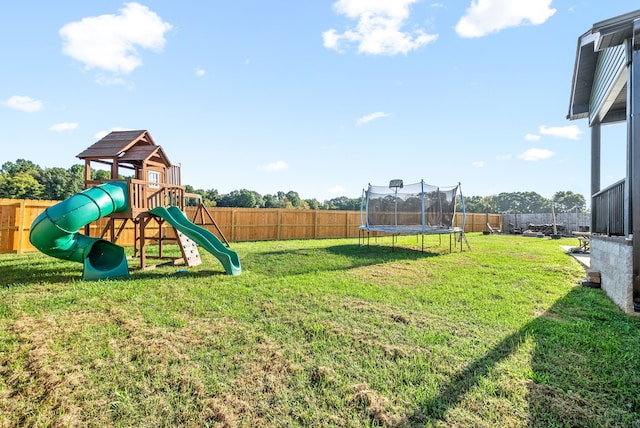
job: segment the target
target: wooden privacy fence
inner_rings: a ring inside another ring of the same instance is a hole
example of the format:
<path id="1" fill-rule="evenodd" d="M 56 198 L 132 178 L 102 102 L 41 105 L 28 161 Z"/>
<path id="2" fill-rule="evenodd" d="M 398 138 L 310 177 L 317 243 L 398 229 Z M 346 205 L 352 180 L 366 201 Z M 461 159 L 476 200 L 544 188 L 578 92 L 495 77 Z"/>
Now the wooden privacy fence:
<path id="1" fill-rule="evenodd" d="M 222 232 L 228 240 L 233 242 L 248 241 L 300 239 L 345 238 L 357 238 L 360 221 L 360 211 L 281 209 L 249 208 L 224 208 L 212 207 L 208 209 Z M 34 219 L 48 207 L 54 205 L 59 201 L 0 199 L 0 253 L 19 253 L 36 251 L 29 241 L 30 228 Z M 487 229 L 487 221 L 494 228 L 501 228 L 502 217 L 498 214 L 485 214 L 467 213 L 466 218 L 465 232 L 479 232 Z M 117 244 L 125 246 L 133 246 L 135 238 L 134 225 L 130 220 L 118 236 Z M 146 235 L 174 237 L 173 228 L 165 226 L 160 230 L 153 222 L 146 230 Z M 107 219 L 100 219 L 90 225 L 90 236 L 100 236 L 107 223 Z M 187 218 L 193 219 L 197 207 L 185 207 Z M 212 233 L 217 234 L 214 225 L 204 225 Z M 461 224 L 461 215 L 457 213 L 456 224 Z"/>

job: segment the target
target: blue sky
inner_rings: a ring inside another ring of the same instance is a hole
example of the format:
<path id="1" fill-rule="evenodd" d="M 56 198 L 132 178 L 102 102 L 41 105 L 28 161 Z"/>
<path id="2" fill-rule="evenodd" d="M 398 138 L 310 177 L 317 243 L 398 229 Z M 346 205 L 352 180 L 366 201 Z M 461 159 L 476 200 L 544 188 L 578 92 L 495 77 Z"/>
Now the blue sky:
<path id="1" fill-rule="evenodd" d="M 263 194 L 294 190 L 302 197 L 323 201 L 338 196 L 359 197 L 367 184 L 384 185 L 391 179 L 445 186 L 462 183 L 463 194 L 486 196 L 502 192 L 533 191 L 547 197 L 567 189 L 588 196 L 590 154 L 588 122 L 566 120 L 577 40 L 593 23 L 640 8 L 637 1 L 463 0 L 324 0 L 146 1 L 137 2 L 69 0 L 58 2 L 24 0 L 6 5 L 0 17 L 0 45 L 3 59 L 0 74 L 1 163 L 25 158 L 45 167 L 67 167 L 80 162 L 75 156 L 111 130 L 147 129 L 173 162 L 182 164 L 182 183 L 226 193 L 243 187 Z M 603 187 L 624 177 L 625 125 L 603 127 Z"/>

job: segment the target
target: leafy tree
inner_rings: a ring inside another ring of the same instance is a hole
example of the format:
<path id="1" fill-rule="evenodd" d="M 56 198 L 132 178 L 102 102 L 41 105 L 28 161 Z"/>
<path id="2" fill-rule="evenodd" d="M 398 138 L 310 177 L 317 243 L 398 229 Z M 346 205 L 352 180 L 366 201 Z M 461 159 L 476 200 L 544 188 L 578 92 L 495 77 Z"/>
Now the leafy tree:
<path id="1" fill-rule="evenodd" d="M 314 198 L 315 199 L 305 199 L 304 202 L 308 208 L 309 209 L 316 210 L 320 209 L 321 205 L 319 201 Z"/>
<path id="2" fill-rule="evenodd" d="M 235 190 L 223 196 L 219 201 L 218 206 L 225 207 L 239 207 L 252 208 L 259 207 L 260 203 L 264 204 L 263 200 L 257 201 L 256 196 L 257 192 L 252 191 L 245 189 Z"/>
<path id="3" fill-rule="evenodd" d="M 43 171 L 40 182 L 42 185 L 42 196 L 44 199 L 57 200 L 62 200 L 76 192 L 70 193 L 68 192 L 69 182 L 69 177 L 67 172 L 64 168 L 56 167 L 48 168 Z"/>
<path id="4" fill-rule="evenodd" d="M 465 209 L 467 212 L 480 213 L 485 211 L 485 207 L 483 203 L 483 197 L 479 196 L 465 196 L 464 199 Z"/>
<path id="5" fill-rule="evenodd" d="M 217 189 L 210 189 L 206 190 L 202 189 L 196 189 L 189 185 L 185 185 L 185 192 L 199 195 L 202 199 L 203 204 L 210 207 L 217 206 L 219 200 L 222 196 L 219 194 Z M 192 201 L 188 201 L 189 205 L 195 206 L 197 202 L 194 200 Z"/>
<path id="6" fill-rule="evenodd" d="M 81 191 L 84 189 L 84 178 L 85 166 L 78 164 L 73 164 L 67 171 L 69 175 L 69 185 L 74 194 Z"/>
<path id="7" fill-rule="evenodd" d="M 285 206 L 284 201 L 279 200 L 275 195 L 269 194 L 265 194 L 263 200 L 264 198 L 264 207 L 267 208 L 284 208 Z"/>
<path id="8" fill-rule="evenodd" d="M 482 213 L 486 212 L 495 213 L 499 211 L 496 204 L 496 196 L 489 196 L 485 197 L 481 196 L 464 196 L 464 203 L 466 212 L 475 213 Z"/>
<path id="9" fill-rule="evenodd" d="M 220 195 L 217 189 L 209 189 L 204 191 L 202 195 L 206 206 L 217 206 L 219 200 L 221 199 L 222 195 Z"/>
<path id="10" fill-rule="evenodd" d="M 511 212 L 516 211 L 519 213 L 542 213 L 550 211 L 550 205 L 547 199 L 535 192 L 512 192 L 510 193 L 504 192 L 495 196 L 495 201 L 497 212 Z"/>
<path id="11" fill-rule="evenodd" d="M 288 203 L 289 204 L 294 208 L 300 208 L 303 206 L 302 201 L 298 193 L 294 191 L 288 191 L 285 196 Z"/>
<path id="12" fill-rule="evenodd" d="M 109 180 L 111 179 L 111 175 L 110 171 L 105 170 L 101 169 L 91 169 L 91 179 L 94 180 L 101 181 L 105 180 Z"/>
<path id="13" fill-rule="evenodd" d="M 580 194 L 575 193 L 571 191 L 558 191 L 553 195 L 552 200 L 554 203 L 554 209 L 558 212 L 569 212 L 576 211 L 581 212 L 585 211 L 586 207 L 586 202 L 584 196 Z"/>
<path id="14" fill-rule="evenodd" d="M 13 176 L 19 173 L 26 173 L 32 176 L 37 179 L 39 178 L 42 172 L 42 168 L 36 164 L 30 161 L 23 159 L 17 159 L 15 163 L 9 162 L 5 162 L 0 169 L 0 173 L 6 173 Z"/>
<path id="15" fill-rule="evenodd" d="M 330 199 L 329 201 L 325 201 L 324 208 L 330 210 L 350 210 L 359 211 L 361 207 L 361 198 L 349 198 L 345 196 L 341 196 L 336 198 Z"/>
<path id="16" fill-rule="evenodd" d="M 43 187 L 36 179 L 35 177 L 28 172 L 21 171 L 12 175 L 5 173 L 0 173 L 0 198 L 25 199 L 38 199 L 42 196 Z"/>
<path id="17" fill-rule="evenodd" d="M 293 191 L 284 192 L 279 190 L 277 193 L 272 195 L 268 194 L 264 196 L 264 208 L 305 208 L 306 205 L 297 192 Z"/>
<path id="18" fill-rule="evenodd" d="M 44 169 L 39 180 L 43 187 L 42 194 L 42 199 L 59 200 L 63 200 L 81 191 L 84 186 L 84 167 L 80 165 L 75 165 L 66 170 L 59 167 L 48 168 Z"/>

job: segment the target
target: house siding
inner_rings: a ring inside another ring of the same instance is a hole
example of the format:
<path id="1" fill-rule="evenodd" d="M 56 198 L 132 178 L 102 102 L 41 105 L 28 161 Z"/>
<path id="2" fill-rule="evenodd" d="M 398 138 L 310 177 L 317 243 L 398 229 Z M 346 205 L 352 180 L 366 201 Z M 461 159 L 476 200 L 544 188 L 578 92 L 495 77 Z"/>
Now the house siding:
<path id="1" fill-rule="evenodd" d="M 604 114 L 602 110 L 608 97 L 609 97 L 620 75 L 626 68 L 626 53 L 625 44 L 621 44 L 604 50 L 599 56 L 595 74 L 589 109 L 590 115 L 589 120 L 592 124 L 594 119 Z"/>

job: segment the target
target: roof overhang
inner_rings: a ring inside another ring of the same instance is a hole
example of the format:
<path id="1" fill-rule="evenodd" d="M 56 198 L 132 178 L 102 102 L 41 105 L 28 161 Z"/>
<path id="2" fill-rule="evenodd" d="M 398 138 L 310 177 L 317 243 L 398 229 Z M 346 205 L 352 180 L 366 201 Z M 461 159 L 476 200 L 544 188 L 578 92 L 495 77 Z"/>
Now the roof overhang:
<path id="1" fill-rule="evenodd" d="M 604 49 L 622 44 L 633 36 L 634 21 L 640 19 L 640 9 L 619 16 L 595 23 L 590 30 L 581 35 L 578 39 L 571 90 L 569 111 L 567 118 L 572 120 L 590 117 L 589 109 L 596 68 L 599 56 Z"/>

